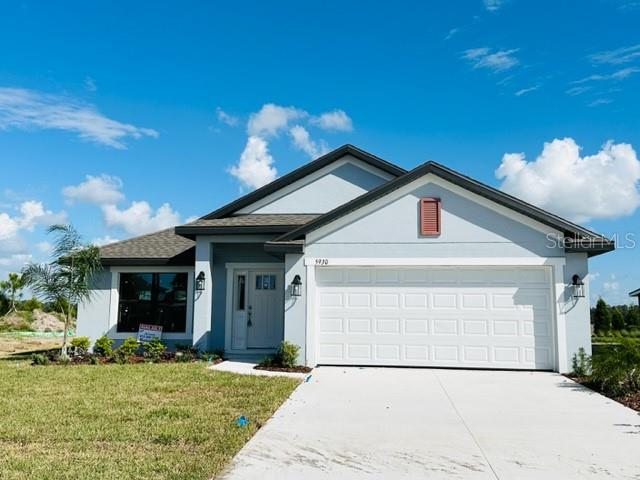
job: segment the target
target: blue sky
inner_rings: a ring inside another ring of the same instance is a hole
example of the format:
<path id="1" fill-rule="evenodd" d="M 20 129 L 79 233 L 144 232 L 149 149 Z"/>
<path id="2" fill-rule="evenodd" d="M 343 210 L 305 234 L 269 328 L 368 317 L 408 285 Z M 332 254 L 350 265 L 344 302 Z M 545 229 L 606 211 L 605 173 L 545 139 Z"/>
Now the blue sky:
<path id="1" fill-rule="evenodd" d="M 51 2 L 4 2 L 0 15 L 0 277 L 27 260 L 41 261 L 47 257 L 45 226 L 52 221 L 71 221 L 90 240 L 122 239 L 211 211 L 246 191 L 309 160 L 310 156 L 349 142 L 409 169 L 430 158 L 612 236 L 639 238 L 640 168 L 634 149 L 640 148 L 639 86 L 640 72 L 640 1 L 544 2 L 471 0 L 464 2 L 393 2 L 374 6 L 369 2 L 166 2 L 66 2 L 64 8 Z M 627 292 L 640 286 L 639 248 L 623 248 L 592 260 L 592 293 L 615 303 L 628 301 Z"/>

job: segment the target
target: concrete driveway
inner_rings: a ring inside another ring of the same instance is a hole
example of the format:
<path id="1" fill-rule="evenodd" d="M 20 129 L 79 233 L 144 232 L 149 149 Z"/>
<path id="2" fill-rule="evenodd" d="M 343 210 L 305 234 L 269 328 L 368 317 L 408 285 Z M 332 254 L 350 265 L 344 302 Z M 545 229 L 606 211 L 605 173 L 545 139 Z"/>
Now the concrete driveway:
<path id="1" fill-rule="evenodd" d="M 247 479 L 437 479 L 443 478 L 486 479 L 640 479 L 640 416 L 635 412 L 576 384 L 557 374 L 547 373 L 412 369 L 322 367 L 315 370 L 310 382 L 302 384 L 272 418 L 238 454 L 222 477 L 226 480 Z"/>

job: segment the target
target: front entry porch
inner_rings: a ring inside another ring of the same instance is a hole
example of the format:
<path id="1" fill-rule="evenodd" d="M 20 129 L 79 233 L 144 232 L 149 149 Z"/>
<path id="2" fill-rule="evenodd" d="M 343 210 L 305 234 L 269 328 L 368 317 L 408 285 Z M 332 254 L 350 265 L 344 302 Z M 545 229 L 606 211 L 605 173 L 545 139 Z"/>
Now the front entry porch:
<path id="1" fill-rule="evenodd" d="M 256 362 L 275 352 L 285 337 L 285 316 L 287 297 L 287 280 L 285 272 L 285 255 L 268 252 L 264 249 L 265 237 L 255 236 L 237 236 L 200 238 L 196 240 L 195 275 L 203 273 L 204 281 L 203 289 L 196 294 L 194 303 L 193 336 L 193 345 L 200 350 L 223 350 L 226 357 L 231 359 Z"/>

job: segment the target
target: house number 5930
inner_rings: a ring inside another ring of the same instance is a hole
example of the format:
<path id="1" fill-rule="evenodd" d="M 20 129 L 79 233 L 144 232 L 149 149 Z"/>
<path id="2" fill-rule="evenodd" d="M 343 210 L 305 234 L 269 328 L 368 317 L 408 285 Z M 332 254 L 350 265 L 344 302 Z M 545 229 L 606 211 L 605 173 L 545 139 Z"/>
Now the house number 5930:
<path id="1" fill-rule="evenodd" d="M 315 261 L 315 265 L 318 266 L 326 266 L 330 263 L 329 262 L 327 258 L 316 258 Z"/>

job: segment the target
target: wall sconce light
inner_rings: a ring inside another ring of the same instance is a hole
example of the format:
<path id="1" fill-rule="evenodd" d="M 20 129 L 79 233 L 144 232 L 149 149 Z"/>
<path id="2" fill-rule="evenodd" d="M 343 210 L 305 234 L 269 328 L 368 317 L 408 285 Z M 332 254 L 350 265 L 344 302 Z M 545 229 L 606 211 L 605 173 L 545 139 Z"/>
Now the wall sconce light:
<path id="1" fill-rule="evenodd" d="M 205 273 L 201 270 L 196 278 L 195 285 L 195 290 L 200 292 L 205 290 Z"/>
<path id="2" fill-rule="evenodd" d="M 574 274 L 572 277 L 572 284 L 571 284 L 573 291 L 573 297 L 576 298 L 581 298 L 585 296 L 584 291 L 584 283 L 578 274 Z"/>
<path id="3" fill-rule="evenodd" d="M 301 288 L 302 284 L 300 275 L 295 275 L 292 281 L 291 286 L 291 296 L 294 297 L 300 297 L 301 295 Z"/>

